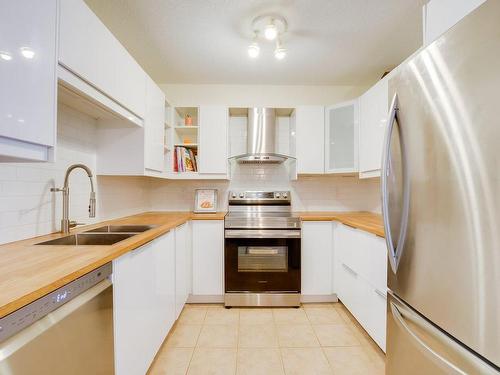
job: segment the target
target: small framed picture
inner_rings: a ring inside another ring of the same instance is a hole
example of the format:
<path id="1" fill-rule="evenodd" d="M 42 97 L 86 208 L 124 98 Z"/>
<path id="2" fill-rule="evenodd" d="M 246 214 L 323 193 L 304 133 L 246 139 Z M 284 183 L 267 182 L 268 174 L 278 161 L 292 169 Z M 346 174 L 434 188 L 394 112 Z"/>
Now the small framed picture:
<path id="1" fill-rule="evenodd" d="M 217 205 L 218 189 L 195 189 L 195 206 L 194 213 L 215 213 L 217 210 Z"/>

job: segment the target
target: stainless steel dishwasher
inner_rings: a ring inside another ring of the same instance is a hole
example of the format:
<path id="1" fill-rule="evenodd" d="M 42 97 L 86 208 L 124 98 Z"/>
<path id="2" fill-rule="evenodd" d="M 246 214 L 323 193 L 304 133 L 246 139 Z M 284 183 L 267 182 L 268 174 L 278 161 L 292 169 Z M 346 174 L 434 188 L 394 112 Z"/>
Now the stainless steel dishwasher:
<path id="1" fill-rule="evenodd" d="M 112 269 L 111 262 L 73 281 L 14 312 L 0 319 L 0 375 L 49 374 L 54 375 L 65 374 L 114 374 L 113 319 L 113 301 L 112 284 L 110 280 Z"/>

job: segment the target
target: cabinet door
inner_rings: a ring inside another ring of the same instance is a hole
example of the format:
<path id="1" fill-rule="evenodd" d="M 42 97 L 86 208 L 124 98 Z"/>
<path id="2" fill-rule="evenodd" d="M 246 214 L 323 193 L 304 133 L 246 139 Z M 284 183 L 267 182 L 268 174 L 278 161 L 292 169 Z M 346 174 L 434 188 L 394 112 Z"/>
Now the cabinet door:
<path id="1" fill-rule="evenodd" d="M 116 41 L 112 35 L 98 18 L 82 0 L 60 0 L 59 53 L 59 63 L 103 92 L 111 96 L 114 90 L 116 79 L 116 71 L 114 61 L 116 53 L 113 45 Z"/>
<path id="2" fill-rule="evenodd" d="M 332 258 L 333 252 L 333 243 L 332 222 L 326 222 L 302 222 L 301 257 L 301 291 L 303 295 L 332 295 L 332 270 L 333 262 Z"/>
<path id="3" fill-rule="evenodd" d="M 388 103 L 388 76 L 386 76 L 359 98 L 360 120 L 359 153 L 359 173 L 371 177 L 375 177 L 380 175 L 383 143 L 387 123 Z"/>
<path id="4" fill-rule="evenodd" d="M 176 319 L 175 310 L 175 297 L 176 279 L 175 274 L 176 270 L 175 255 L 175 232 L 171 231 L 152 241 L 152 248 L 154 267 L 153 274 L 154 280 L 153 291 L 153 297 L 156 301 L 155 306 L 154 328 L 155 336 L 153 341 L 151 350 L 153 357 L 159 349 Z"/>
<path id="5" fill-rule="evenodd" d="M 352 173 L 358 171 L 358 129 L 359 125 L 358 120 L 358 101 L 356 100 L 329 107 L 326 110 L 325 158 L 326 170 L 329 173 Z"/>
<path id="6" fill-rule="evenodd" d="M 294 112 L 296 134 L 295 136 L 296 144 L 297 174 L 325 174 L 325 168 L 324 140 L 325 130 L 325 110 L 323 106 L 301 106 L 296 108 Z"/>
<path id="7" fill-rule="evenodd" d="M 144 147 L 145 157 L 145 168 L 161 172 L 163 171 L 165 166 L 164 157 L 164 141 L 165 129 L 164 125 L 165 119 L 165 96 L 162 90 L 157 86 L 153 80 L 148 77 L 147 79 L 146 102 L 146 112 L 144 125 L 145 143 Z"/>
<path id="8" fill-rule="evenodd" d="M 146 373 L 175 318 L 175 306 L 174 302 L 175 284 L 175 262 L 173 234 L 167 233 L 161 237 L 139 248 L 128 253 L 113 261 L 113 277 L 115 370 L 118 375 L 127 374 L 133 375 Z"/>
<path id="9" fill-rule="evenodd" d="M 148 77 L 141 67 L 121 44 L 115 38 L 113 45 L 114 54 L 112 62 L 116 71 L 116 80 L 113 90 L 115 98 L 120 103 L 141 118 L 145 119 L 146 101 L 146 80 Z M 164 102 L 161 104 L 164 106 Z"/>
<path id="10" fill-rule="evenodd" d="M 155 328 L 154 323 L 155 315 L 155 302 L 153 298 L 154 278 L 153 271 L 155 266 L 152 251 L 153 242 L 134 250 L 113 261 L 113 299 L 115 363 L 115 370 L 118 375 L 128 374 L 132 375 L 145 373 L 152 358 L 152 344 L 155 340 Z"/>
<path id="11" fill-rule="evenodd" d="M 223 295 L 224 291 L 223 284 L 223 264 L 224 242 L 224 222 L 220 220 L 196 220 L 192 222 L 193 274 L 193 295 Z"/>
<path id="12" fill-rule="evenodd" d="M 143 119 L 145 115 L 146 74 L 120 43 L 85 3 L 83 0 L 60 0 L 59 52 L 59 63 L 110 97 L 136 115 Z"/>
<path id="13" fill-rule="evenodd" d="M 209 174 L 226 174 L 228 162 L 228 142 L 227 137 L 228 121 L 228 108 L 223 106 L 203 106 L 199 108 L 199 139 L 198 172 Z"/>
<path id="14" fill-rule="evenodd" d="M 464 17 L 487 0 L 431 0 L 424 6 L 423 29 L 423 35 L 424 45 L 431 43 L 450 28 L 458 22 Z"/>
<path id="15" fill-rule="evenodd" d="M 57 30 L 57 1 L 18 0 L 18 1 L 0 1 L 0 12 L 3 16 L 0 25 L 0 50 L 2 54 L 0 61 L 0 139 L 4 137 L 32 143 L 36 145 L 54 146 L 56 133 L 56 68 L 57 58 L 56 54 Z M 5 144 L 0 141 L 0 155 Z M 23 147 L 29 148 L 29 144 Z"/>
<path id="16" fill-rule="evenodd" d="M 188 230 L 187 223 L 175 228 L 175 272 L 176 290 L 175 294 L 176 310 L 176 319 L 178 318 L 187 300 L 189 292 L 188 278 L 189 276 L 189 255 Z"/>

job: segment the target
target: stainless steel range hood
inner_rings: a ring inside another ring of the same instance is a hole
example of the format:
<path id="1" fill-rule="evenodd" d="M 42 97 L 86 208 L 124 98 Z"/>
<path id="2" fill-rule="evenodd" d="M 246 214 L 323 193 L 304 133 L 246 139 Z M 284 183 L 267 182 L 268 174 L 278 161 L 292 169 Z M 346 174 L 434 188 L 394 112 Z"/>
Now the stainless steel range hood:
<path id="1" fill-rule="evenodd" d="M 276 108 L 248 108 L 247 139 L 247 153 L 231 158 L 242 164 L 262 164 L 266 163 L 273 164 L 281 164 L 290 157 L 276 153 L 276 136 L 277 132 L 276 117 Z"/>

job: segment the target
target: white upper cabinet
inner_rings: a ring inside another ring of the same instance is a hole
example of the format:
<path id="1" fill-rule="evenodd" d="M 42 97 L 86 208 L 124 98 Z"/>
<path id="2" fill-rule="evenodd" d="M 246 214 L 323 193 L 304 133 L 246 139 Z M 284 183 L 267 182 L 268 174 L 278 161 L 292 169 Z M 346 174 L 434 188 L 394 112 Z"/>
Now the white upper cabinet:
<path id="1" fill-rule="evenodd" d="M 144 150 L 145 154 L 145 168 L 156 171 L 161 172 L 165 169 L 164 154 L 164 143 L 165 129 L 164 125 L 165 115 L 165 96 L 163 92 L 155 83 L 151 78 L 147 77 L 146 104 L 146 114 L 144 124 L 144 138 L 145 146 Z"/>
<path id="2" fill-rule="evenodd" d="M 59 55 L 59 63 L 84 80 L 88 82 L 112 98 L 137 116 L 144 118 L 146 107 L 145 103 L 146 85 L 146 74 L 106 27 L 82 0 L 60 0 Z"/>
<path id="3" fill-rule="evenodd" d="M 424 46 L 431 43 L 450 28 L 452 27 L 464 17 L 487 0 L 432 0 L 423 6 L 423 36 Z"/>
<path id="4" fill-rule="evenodd" d="M 56 129 L 56 78 L 57 0 L 38 1 L 34 0 L 0 1 L 0 13 L 2 17 L 0 24 L 0 88 L 0 161 L 32 160 L 45 161 L 49 159 L 50 149 L 55 145 Z"/>
<path id="5" fill-rule="evenodd" d="M 325 154 L 325 165 L 327 173 L 352 173 L 358 171 L 358 130 L 359 126 L 358 115 L 358 100 L 356 100 L 342 103 L 332 106 L 326 108 Z"/>
<path id="6" fill-rule="evenodd" d="M 383 143 L 384 139 L 387 122 L 388 105 L 388 75 L 378 82 L 360 97 L 359 101 L 360 119 L 359 154 L 359 168 L 360 178 L 380 176 Z"/>
<path id="7" fill-rule="evenodd" d="M 324 146 L 325 124 L 325 110 L 323 106 L 298 106 L 295 110 L 292 116 L 292 122 L 294 122 L 295 130 L 297 169 L 297 174 L 321 174 L 325 173 L 325 150 Z"/>
<path id="8" fill-rule="evenodd" d="M 199 109 L 199 139 L 198 172 L 201 174 L 227 174 L 228 162 L 228 130 L 229 112 L 228 107 L 222 106 L 201 106 Z"/>

